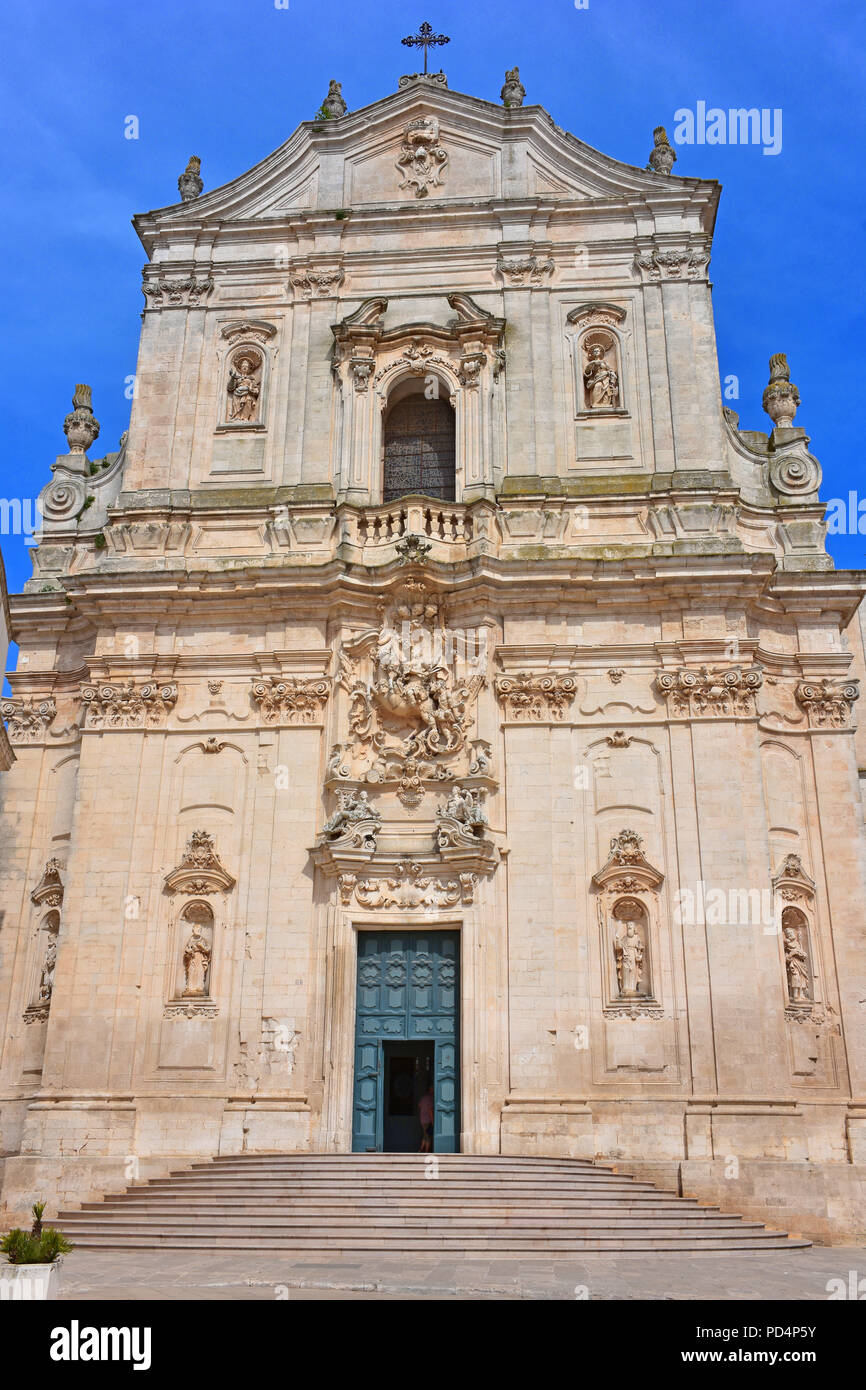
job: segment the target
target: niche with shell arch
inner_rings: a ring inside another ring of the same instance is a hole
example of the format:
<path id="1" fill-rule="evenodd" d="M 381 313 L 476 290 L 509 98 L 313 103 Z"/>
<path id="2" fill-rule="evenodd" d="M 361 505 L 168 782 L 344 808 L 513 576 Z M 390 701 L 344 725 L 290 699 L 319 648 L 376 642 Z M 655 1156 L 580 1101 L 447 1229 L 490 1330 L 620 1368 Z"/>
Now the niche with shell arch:
<path id="1" fill-rule="evenodd" d="M 603 1001 L 605 1017 L 648 1015 L 661 1018 L 662 1010 L 656 964 L 658 956 L 660 928 L 660 890 L 665 876 L 646 859 L 640 835 L 632 830 L 626 828 L 612 838 L 607 862 L 591 879 L 597 897 Z"/>
<path id="2" fill-rule="evenodd" d="M 608 415 L 624 415 L 628 413 L 624 377 L 624 352 L 620 326 L 625 318 L 625 311 L 617 305 L 584 305 L 568 314 L 568 321 L 576 330 L 572 338 L 572 346 L 576 415 L 581 418 L 595 418 Z"/>
<path id="3" fill-rule="evenodd" d="M 35 935 L 35 950 L 31 963 L 27 1005 L 24 1015 L 25 1022 L 29 1023 L 47 1020 L 53 993 L 64 888 L 61 878 L 62 862 L 55 858 L 50 858 L 45 865 L 41 879 L 31 896 L 38 920 Z"/>
<path id="4" fill-rule="evenodd" d="M 217 427 L 219 431 L 262 431 L 266 428 L 268 391 L 272 342 L 277 330 L 274 326 L 263 322 L 244 321 L 223 326 L 221 330 L 223 361 L 220 377 L 220 395 Z"/>

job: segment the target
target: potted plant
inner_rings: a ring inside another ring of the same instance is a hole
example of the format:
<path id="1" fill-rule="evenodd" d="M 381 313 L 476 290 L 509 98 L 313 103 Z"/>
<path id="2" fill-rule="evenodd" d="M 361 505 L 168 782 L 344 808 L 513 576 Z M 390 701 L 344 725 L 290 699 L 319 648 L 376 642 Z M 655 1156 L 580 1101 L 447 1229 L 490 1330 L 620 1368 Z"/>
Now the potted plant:
<path id="1" fill-rule="evenodd" d="M 8 1265 L 0 1275 L 0 1297 L 16 1300 L 52 1300 L 59 1296 L 59 1270 L 63 1255 L 74 1248 L 61 1233 L 52 1227 L 43 1228 L 42 1216 L 46 1205 L 44 1201 L 37 1201 L 32 1208 L 34 1220 L 29 1234 L 20 1228 L 14 1228 L 0 1239 L 0 1251 L 7 1256 Z"/>

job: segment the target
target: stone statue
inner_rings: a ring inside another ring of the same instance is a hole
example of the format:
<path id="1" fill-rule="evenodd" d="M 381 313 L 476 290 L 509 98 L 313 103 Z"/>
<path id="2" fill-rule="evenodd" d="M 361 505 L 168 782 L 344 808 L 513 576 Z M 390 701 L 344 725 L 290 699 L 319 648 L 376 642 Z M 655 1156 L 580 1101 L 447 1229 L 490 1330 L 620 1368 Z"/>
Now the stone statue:
<path id="1" fill-rule="evenodd" d="M 244 422 L 251 422 L 257 418 L 260 387 L 257 375 L 261 362 L 252 355 L 243 354 L 236 359 L 230 370 L 227 389 L 229 397 L 228 415 L 229 419 Z"/>
<path id="2" fill-rule="evenodd" d="M 190 201 L 200 196 L 203 190 L 203 182 L 200 176 L 201 162 L 200 158 L 196 156 L 191 156 L 185 170 L 178 179 L 178 188 L 183 202 Z"/>
<path id="3" fill-rule="evenodd" d="M 458 784 L 454 786 L 442 811 L 441 815 L 473 829 L 485 826 L 487 822 L 487 817 L 477 793 L 473 793 L 471 789 L 462 787 Z"/>
<path id="4" fill-rule="evenodd" d="M 620 995 L 625 996 L 637 994 L 641 980 L 644 950 L 643 943 L 633 921 L 629 921 L 625 932 L 615 939 L 614 946 Z"/>
<path id="5" fill-rule="evenodd" d="M 506 71 L 504 84 L 500 93 L 503 104 L 508 107 L 521 107 L 525 96 L 525 88 L 520 80 L 518 67 Z"/>
<path id="6" fill-rule="evenodd" d="M 211 950 L 203 935 L 199 924 L 194 922 L 192 933 L 185 946 L 183 959 L 184 963 L 185 981 L 184 997 L 204 997 L 207 993 L 207 976 L 210 962 Z"/>
<path id="7" fill-rule="evenodd" d="M 670 144 L 664 126 L 659 126 L 654 129 L 654 147 L 649 157 L 648 169 L 658 174 L 669 175 L 673 165 L 677 158 L 676 152 Z"/>
<path id="8" fill-rule="evenodd" d="M 321 106 L 318 114 L 321 118 L 328 119 L 339 118 L 347 114 L 347 105 L 342 96 L 341 84 L 332 78 L 329 82 L 328 93 Z"/>
<path id="9" fill-rule="evenodd" d="M 619 396 L 618 375 L 607 363 L 603 346 L 594 342 L 587 349 L 587 365 L 584 371 L 584 378 L 586 403 L 589 408 L 613 408 L 618 404 Z"/>
<path id="10" fill-rule="evenodd" d="M 361 790 L 349 790 L 339 793 L 339 806 L 325 823 L 322 832 L 323 837 L 332 841 L 340 838 L 347 833 L 350 827 L 358 822 L 368 820 L 377 822 L 381 821 L 381 813 L 369 803 L 367 791 Z"/>
<path id="11" fill-rule="evenodd" d="M 788 978 L 789 996 L 792 1002 L 802 1002 L 809 998 L 809 976 L 806 952 L 799 939 L 796 929 L 791 926 L 783 927 L 783 939 L 786 969 Z"/>
<path id="12" fill-rule="evenodd" d="M 57 952 L 57 945 L 56 938 L 52 935 L 49 939 L 40 978 L 38 997 L 40 1002 L 49 1002 L 52 996 Z"/>

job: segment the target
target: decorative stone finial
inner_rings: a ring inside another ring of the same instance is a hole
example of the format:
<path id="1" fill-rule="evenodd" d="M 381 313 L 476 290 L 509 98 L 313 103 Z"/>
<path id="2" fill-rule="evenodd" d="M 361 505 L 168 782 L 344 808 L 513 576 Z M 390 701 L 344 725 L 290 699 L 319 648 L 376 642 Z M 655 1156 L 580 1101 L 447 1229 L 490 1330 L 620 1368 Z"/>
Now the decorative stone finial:
<path id="1" fill-rule="evenodd" d="M 178 180 L 178 188 L 183 202 L 190 201 L 200 196 L 203 190 L 203 182 L 200 176 L 201 160 L 196 156 L 191 156 L 185 170 Z"/>
<path id="2" fill-rule="evenodd" d="M 500 93 L 503 104 L 507 107 L 521 107 L 525 96 L 525 88 L 520 80 L 518 67 L 506 71 L 504 84 Z"/>
<path id="3" fill-rule="evenodd" d="M 100 428 L 99 422 L 94 418 L 91 403 L 91 386 L 77 383 L 72 400 L 73 410 L 65 418 L 63 426 L 71 453 L 85 454 L 95 440 L 99 436 Z"/>
<path id="4" fill-rule="evenodd" d="M 785 353 L 772 354 L 769 360 L 770 376 L 769 382 L 763 393 L 762 402 L 763 408 L 773 421 L 775 428 L 791 428 L 800 400 L 798 388 L 790 380 L 790 371 Z"/>
<path id="5" fill-rule="evenodd" d="M 317 113 L 318 119 L 335 119 L 346 115 L 348 110 L 347 105 L 342 95 L 341 84 L 332 78 L 329 82 L 328 93 Z"/>
<path id="6" fill-rule="evenodd" d="M 666 130 L 662 125 L 654 129 L 654 147 L 649 157 L 648 170 L 664 175 L 669 175 L 677 156 L 675 151 L 668 141 Z"/>

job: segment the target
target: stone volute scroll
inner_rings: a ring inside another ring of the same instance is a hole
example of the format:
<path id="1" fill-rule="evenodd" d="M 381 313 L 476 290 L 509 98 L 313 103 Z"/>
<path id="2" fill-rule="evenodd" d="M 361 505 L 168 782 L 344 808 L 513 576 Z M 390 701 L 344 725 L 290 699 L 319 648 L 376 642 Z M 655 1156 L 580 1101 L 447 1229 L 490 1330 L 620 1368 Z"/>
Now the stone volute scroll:
<path id="1" fill-rule="evenodd" d="M 603 977 L 604 1017 L 609 1018 L 663 1017 L 658 981 L 659 893 L 665 876 L 651 864 L 644 854 L 641 837 L 633 830 L 625 829 L 611 839 L 608 861 L 591 879 L 596 894 Z"/>

